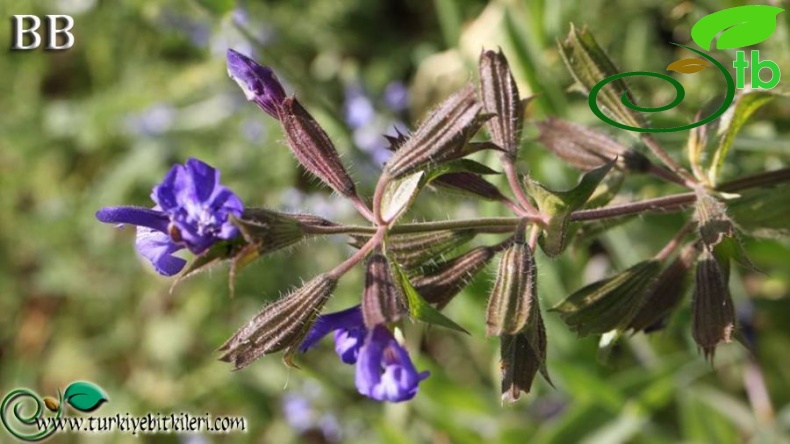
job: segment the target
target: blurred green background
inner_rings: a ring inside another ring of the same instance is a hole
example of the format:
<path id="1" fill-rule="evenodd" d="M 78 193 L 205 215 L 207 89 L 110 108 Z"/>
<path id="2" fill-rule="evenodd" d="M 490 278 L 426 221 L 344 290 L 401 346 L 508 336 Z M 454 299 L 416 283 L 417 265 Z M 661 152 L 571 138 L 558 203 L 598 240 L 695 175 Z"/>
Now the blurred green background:
<path id="1" fill-rule="evenodd" d="M 489 269 L 447 308 L 447 314 L 473 333 L 471 337 L 417 324 L 407 325 L 406 336 L 418 368 L 432 371 L 412 403 L 378 404 L 355 393 L 352 367 L 339 364 L 329 340 L 298 360 L 302 370 L 288 370 L 277 356 L 266 357 L 238 373 L 217 359 L 216 348 L 270 299 L 344 259 L 350 251 L 342 237 L 314 241 L 257 262 L 240 273 L 231 299 L 225 266 L 173 286 L 134 254 L 134 232 L 98 223 L 92 214 L 103 205 L 150 205 L 148 194 L 171 165 L 195 156 L 222 170 L 223 179 L 248 205 L 307 211 L 340 220 L 360 221 L 349 204 L 328 193 L 296 167 L 277 124 L 248 102 L 226 72 L 223 55 L 230 46 L 270 66 L 326 127 L 366 196 L 372 191 L 382 154 L 383 134 L 414 127 L 431 105 L 474 76 L 480 49 L 501 47 L 512 63 L 523 96 L 540 92 L 529 119 L 558 116 L 599 128 L 627 142 L 631 139 L 594 119 L 582 94 L 568 92 L 571 81 L 558 56 L 555 41 L 567 34 L 570 22 L 587 26 L 623 70 L 661 71 L 679 55 L 669 41 L 687 43 L 691 24 L 706 14 L 743 3 L 727 1 L 527 0 L 351 0 L 250 2 L 226 0 L 115 2 L 97 0 L 7 1 L 0 3 L 0 37 L 9 39 L 12 14 L 71 14 L 75 20 L 75 47 L 67 51 L 2 52 L 0 65 L 0 393 L 27 386 L 42 395 L 54 395 L 74 380 L 91 380 L 105 389 L 111 398 L 95 415 L 185 412 L 246 417 L 248 432 L 223 435 L 56 435 L 51 442 L 275 443 L 292 442 L 478 443 L 664 442 L 782 442 L 790 432 L 790 242 L 743 239 L 760 272 L 734 271 L 732 289 L 741 320 L 756 339 L 757 362 L 736 344 L 719 347 L 713 367 L 696 352 L 689 330 L 690 316 L 687 302 L 663 332 L 626 338 L 605 363 L 597 362 L 597 338 L 577 340 L 554 314 L 545 314 L 549 339 L 549 367 L 556 389 L 537 379 L 532 392 L 513 406 L 499 405 L 498 341 L 485 337 L 483 311 L 493 271 Z M 683 221 L 676 215 L 644 216 L 607 234 L 592 247 L 582 246 L 553 261 L 539 255 L 539 292 L 546 309 L 600 273 L 621 269 L 657 251 Z M 763 108 L 740 135 L 725 173 L 730 178 L 790 164 L 790 111 L 784 99 Z M 414 219 L 507 215 L 496 205 L 426 193 L 419 199 Z M 554 187 L 570 186 L 579 175 L 550 156 L 528 129 L 520 166 Z M 760 48 L 790 74 L 789 13 L 783 13 L 773 37 Z M 686 120 L 717 91 L 717 82 L 700 75 L 676 119 Z M 342 280 L 327 311 L 350 307 L 361 295 L 361 273 L 357 269 Z M 626 194 L 649 197 L 679 190 L 637 177 L 626 184 Z M 670 152 L 682 159 L 684 133 L 659 136 Z M 662 103 L 666 92 L 658 86 L 640 97 Z"/>

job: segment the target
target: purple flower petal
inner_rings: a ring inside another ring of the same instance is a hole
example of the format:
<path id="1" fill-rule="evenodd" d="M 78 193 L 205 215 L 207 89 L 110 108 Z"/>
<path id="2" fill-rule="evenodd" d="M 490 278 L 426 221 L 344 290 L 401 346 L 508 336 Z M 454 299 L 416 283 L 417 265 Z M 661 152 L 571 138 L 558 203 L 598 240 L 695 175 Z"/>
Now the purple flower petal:
<path id="1" fill-rule="evenodd" d="M 227 50 L 227 63 L 229 76 L 240 86 L 248 100 L 254 102 L 263 110 L 276 119 L 279 119 L 279 108 L 286 97 L 285 91 L 272 70 L 257 63 L 248 57 L 237 52 L 232 49 Z"/>
<path id="2" fill-rule="evenodd" d="M 355 364 L 358 358 L 359 352 L 367 335 L 367 331 L 363 324 L 355 328 L 341 328 L 335 331 L 334 337 L 335 345 L 335 350 L 343 363 L 350 364 Z"/>
<path id="3" fill-rule="evenodd" d="M 168 172 L 162 182 L 153 188 L 151 197 L 157 205 L 152 209 L 128 206 L 103 208 L 96 213 L 97 220 L 110 223 L 130 223 L 138 226 L 137 241 L 137 250 L 151 262 L 160 274 L 171 275 L 178 273 L 185 266 L 186 260 L 176 257 L 171 254 L 185 247 L 195 254 L 201 254 L 219 240 L 229 240 L 239 235 L 239 230 L 230 220 L 230 216 L 240 217 L 244 211 L 243 203 L 231 190 L 219 184 L 220 174 L 216 169 L 197 159 L 191 158 L 183 165 L 175 165 Z"/>
<path id="4" fill-rule="evenodd" d="M 381 364 L 387 339 L 392 335 L 383 327 L 379 328 L 378 326 L 368 333 L 368 337 L 365 343 L 359 352 L 355 375 L 355 383 L 358 391 L 365 396 L 372 397 L 376 386 L 381 383 Z"/>
<path id="5" fill-rule="evenodd" d="M 219 175 L 218 171 L 200 160 L 193 158 L 189 158 L 186 163 L 186 167 L 187 177 L 191 179 L 190 183 L 195 199 L 199 202 L 208 202 L 211 198 L 219 184 Z"/>
<path id="6" fill-rule="evenodd" d="M 377 325 L 368 335 L 366 342 L 359 352 L 355 378 L 357 388 L 360 393 L 378 401 L 399 402 L 411 399 L 415 396 L 420 382 L 429 376 L 429 372 L 417 373 L 408 353 L 395 339 L 392 334 L 385 326 Z"/>
<path id="7" fill-rule="evenodd" d="M 130 224 L 147 227 L 162 232 L 167 232 L 169 221 L 166 215 L 162 212 L 155 209 L 150 209 L 141 207 L 127 206 L 122 206 L 118 207 L 105 207 L 96 212 L 95 217 L 100 221 L 105 223 L 124 224 Z"/>
<path id="8" fill-rule="evenodd" d="M 230 214 L 240 218 L 245 208 L 239 198 L 226 187 L 219 185 L 220 174 L 216 169 L 198 159 L 188 159 L 186 166 L 176 165 L 169 171 L 162 183 L 155 187 L 151 198 L 161 206 L 178 233 L 178 237 L 173 239 L 178 243 L 182 242 L 193 253 L 200 254 L 220 239 L 232 239 L 240 233 L 237 228 L 229 219 Z"/>
<path id="9" fill-rule="evenodd" d="M 176 194 L 176 188 L 175 183 L 182 180 L 184 167 L 181 165 L 174 165 L 168 172 L 162 182 L 153 189 L 151 196 L 152 200 L 165 212 L 168 213 L 179 207 L 178 200 Z"/>
<path id="10" fill-rule="evenodd" d="M 169 276 L 177 274 L 186 265 L 186 261 L 181 258 L 173 256 L 173 253 L 184 248 L 175 244 L 166 233 L 156 231 L 140 225 L 137 229 L 136 248 L 139 253 L 151 262 L 157 272 L 162 275 Z"/>
<path id="11" fill-rule="evenodd" d="M 299 347 L 299 350 L 304 353 L 321 339 L 329 333 L 340 328 L 348 329 L 357 328 L 364 325 L 361 311 L 358 305 L 345 310 L 329 314 L 318 316 L 310 331 Z"/>

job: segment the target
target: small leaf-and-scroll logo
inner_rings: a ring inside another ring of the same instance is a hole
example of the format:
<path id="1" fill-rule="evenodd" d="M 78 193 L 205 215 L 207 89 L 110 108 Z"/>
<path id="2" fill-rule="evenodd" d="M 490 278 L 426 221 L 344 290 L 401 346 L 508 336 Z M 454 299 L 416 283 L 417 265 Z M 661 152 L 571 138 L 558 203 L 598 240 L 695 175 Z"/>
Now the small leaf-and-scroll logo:
<path id="1" fill-rule="evenodd" d="M 623 124 L 612 119 L 599 108 L 597 101 L 597 95 L 608 83 L 627 77 L 644 76 L 658 78 L 670 83 L 676 89 L 676 97 L 670 104 L 657 107 L 641 107 L 633 103 L 627 93 L 622 94 L 621 101 L 629 109 L 640 112 L 653 113 L 668 110 L 680 104 L 685 96 L 685 88 L 675 79 L 665 74 L 643 71 L 619 73 L 608 77 L 596 84 L 590 91 L 588 102 L 593 113 L 606 123 L 622 129 L 638 132 L 673 132 L 687 130 L 709 123 L 722 115 L 734 100 L 736 88 L 746 88 L 746 70 L 750 72 L 750 88 L 767 90 L 774 88 L 779 82 L 781 75 L 778 65 L 770 60 L 760 60 L 759 50 L 751 50 L 748 61 L 744 50 L 736 50 L 736 58 L 732 65 L 737 76 L 734 80 L 723 64 L 703 52 L 686 46 L 672 43 L 697 54 L 702 58 L 687 58 L 676 61 L 667 66 L 666 70 L 686 74 L 692 74 L 700 72 L 709 67 L 715 67 L 723 76 L 726 83 L 726 93 L 723 102 L 713 113 L 696 122 L 686 125 L 664 128 L 645 128 Z M 716 38 L 715 48 L 721 50 L 734 49 L 754 45 L 768 39 L 776 29 L 778 16 L 784 9 L 772 6 L 758 5 L 750 5 L 730 8 L 707 15 L 698 21 L 691 30 L 691 38 L 700 47 L 710 52 Z M 768 80 L 763 80 L 759 74 L 764 70 L 769 70 L 771 75 Z"/>
<path id="2" fill-rule="evenodd" d="M 60 419 L 65 413 L 65 403 L 78 412 L 87 413 L 95 411 L 105 402 L 110 400 L 102 388 L 92 382 L 82 381 L 77 381 L 68 385 L 63 393 L 58 389 L 57 398 L 49 396 L 41 397 L 33 391 L 25 388 L 18 388 L 10 392 L 4 397 L 0 406 L 0 420 L 7 431 L 17 439 L 31 442 L 40 441 L 49 437 L 56 431 L 55 423 L 51 421 L 46 422 L 41 420 L 46 416 Z M 42 429 L 41 424 L 47 425 Z"/>

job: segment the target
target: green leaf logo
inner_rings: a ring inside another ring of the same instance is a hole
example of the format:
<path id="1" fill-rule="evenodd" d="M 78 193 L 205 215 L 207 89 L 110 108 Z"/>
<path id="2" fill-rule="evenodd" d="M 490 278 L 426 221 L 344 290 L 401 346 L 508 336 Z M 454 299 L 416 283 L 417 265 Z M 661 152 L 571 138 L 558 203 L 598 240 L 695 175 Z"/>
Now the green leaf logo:
<path id="1" fill-rule="evenodd" d="M 709 51 L 715 37 L 719 36 L 716 45 L 716 49 L 733 49 L 757 44 L 769 38 L 776 29 L 776 16 L 785 10 L 777 7 L 762 5 L 749 5 L 726 9 L 706 16 L 699 20 L 693 27 L 691 33 L 692 39 L 702 48 Z"/>
<path id="2" fill-rule="evenodd" d="M 108 397 L 100 387 L 92 383 L 83 381 L 78 381 L 71 384 L 65 389 L 64 397 L 65 401 L 74 408 L 82 412 L 91 412 L 95 410 L 104 402 L 109 401 Z"/>

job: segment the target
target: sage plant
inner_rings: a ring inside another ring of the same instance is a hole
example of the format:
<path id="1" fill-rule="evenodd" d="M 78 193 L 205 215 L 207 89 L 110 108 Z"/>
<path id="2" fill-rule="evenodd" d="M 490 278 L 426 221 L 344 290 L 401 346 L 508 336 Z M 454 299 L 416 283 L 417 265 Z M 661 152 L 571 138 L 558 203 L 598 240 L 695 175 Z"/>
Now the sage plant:
<path id="1" fill-rule="evenodd" d="M 278 300 L 265 306 L 220 347 L 221 358 L 239 371 L 264 355 L 282 352 L 287 365 L 331 332 L 340 361 L 356 366 L 355 384 L 360 394 L 379 401 L 397 402 L 412 399 L 429 373 L 416 368 L 398 330 L 407 318 L 460 331 L 466 330 L 440 312 L 496 257 L 499 261 L 484 316 L 487 335 L 500 338 L 502 400 L 513 402 L 530 389 L 538 372 L 551 384 L 546 362 L 548 346 L 535 255 L 562 255 L 580 232 L 592 237 L 634 216 L 655 212 L 685 213 L 686 223 L 656 254 L 604 279 L 585 286 L 551 308 L 578 336 L 648 332 L 660 329 L 692 286 L 692 336 L 706 357 L 712 358 L 718 344 L 731 342 L 738 330 L 728 285 L 731 261 L 749 266 L 740 244 L 739 236 L 764 232 L 788 234 L 775 220 L 790 215 L 790 205 L 777 197 L 789 189 L 790 169 L 764 172 L 723 183 L 709 173 L 719 168 L 700 161 L 705 150 L 725 151 L 755 103 L 744 93 L 731 107 L 729 123 L 720 125 L 718 140 L 704 127 L 692 131 L 688 144 L 690 171 L 647 135 L 638 136 L 650 153 L 622 144 L 602 132 L 557 118 L 534 123 L 541 143 L 564 162 L 582 172 L 578 184 L 570 190 L 553 190 L 518 169 L 528 96 L 522 98 L 503 52 L 483 51 L 479 59 L 479 84 L 468 83 L 441 103 L 409 134 L 386 135 L 392 155 L 383 168 L 372 196 L 360 196 L 330 137 L 295 96 L 288 96 L 272 70 L 231 49 L 227 55 L 229 76 L 238 83 L 246 97 L 281 124 L 289 149 L 304 169 L 353 204 L 366 225 L 347 224 L 307 214 L 289 214 L 266 208 L 244 207 L 240 198 L 219 183 L 219 171 L 194 158 L 174 167 L 152 193 L 155 207 L 107 207 L 96 214 L 101 222 L 137 224 L 137 249 L 162 274 L 188 276 L 222 260 L 230 262 L 231 274 L 258 258 L 312 237 L 343 234 L 357 251 L 334 268 L 322 272 Z M 429 185 L 501 204 L 512 216 L 413 223 L 404 220 L 416 197 Z M 612 74 L 613 65 L 589 35 L 574 29 L 559 49 L 581 90 Z M 685 187 L 688 191 L 651 199 L 624 201 L 617 192 L 625 177 L 641 173 Z M 321 313 L 341 277 L 357 266 L 366 268 L 359 304 L 336 313 Z M 502 190 L 484 177 L 500 172 L 468 157 L 479 151 L 494 151 L 508 187 Z M 471 248 L 466 245 L 483 232 L 502 236 L 496 243 Z M 172 253 L 186 248 L 196 256 L 189 264 Z M 770 217 L 762 217 L 754 208 L 769 208 Z M 612 114 L 632 112 L 615 104 Z"/>

